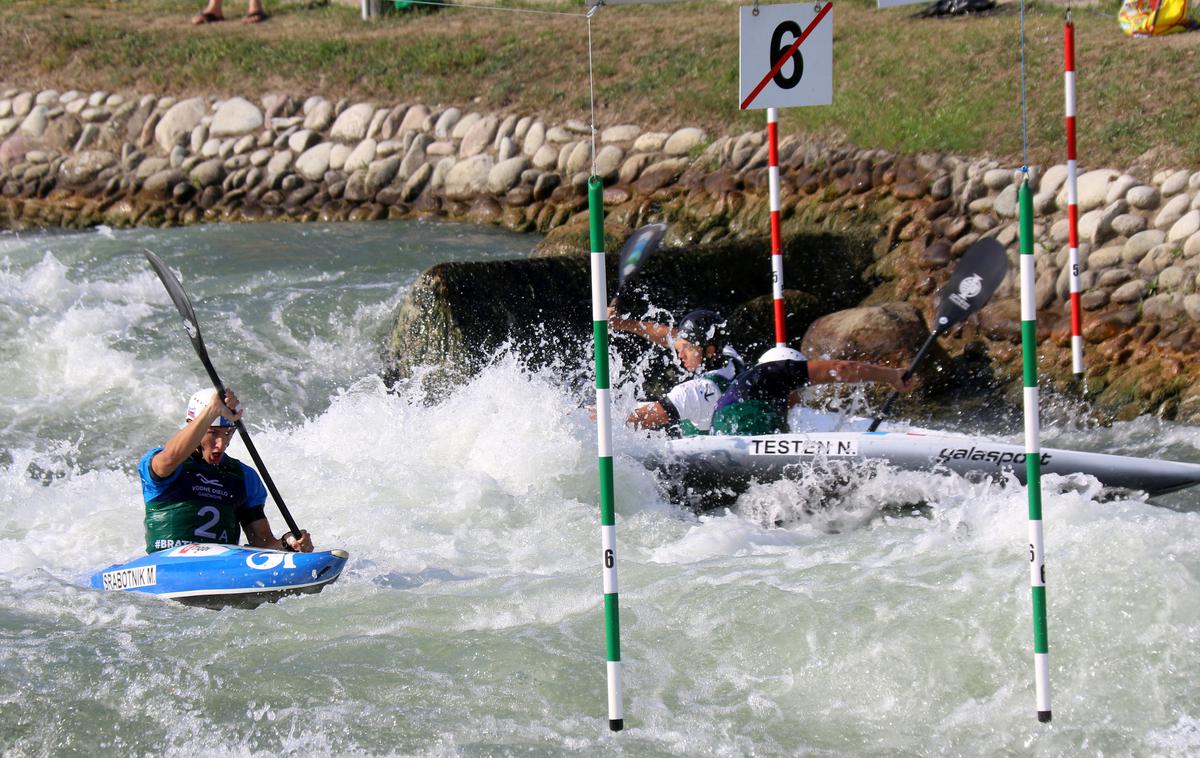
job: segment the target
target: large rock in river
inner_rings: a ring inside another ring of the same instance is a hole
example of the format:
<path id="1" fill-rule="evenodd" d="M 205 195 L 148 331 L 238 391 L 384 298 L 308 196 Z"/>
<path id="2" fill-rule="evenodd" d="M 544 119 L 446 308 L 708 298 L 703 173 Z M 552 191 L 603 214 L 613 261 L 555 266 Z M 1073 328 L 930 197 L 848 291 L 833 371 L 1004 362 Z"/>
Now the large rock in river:
<path id="1" fill-rule="evenodd" d="M 555 365 L 568 373 L 591 361 L 590 277 L 586 241 L 580 240 L 576 254 L 525 260 L 438 264 L 424 273 L 402 302 L 389 343 L 392 379 L 412 376 L 419 367 L 432 366 L 435 371 L 424 375 L 434 390 L 469 378 L 507 345 L 533 368 Z M 765 241 L 750 240 L 703 246 L 664 248 L 648 259 L 622 290 L 622 313 L 669 322 L 698 307 L 714 308 L 728 316 L 735 345 L 750 357 L 770 345 L 772 310 L 767 300 L 770 264 Z M 861 274 L 872 258 L 866 242 L 825 233 L 789 239 L 784 248 L 785 268 L 806 272 L 807 292 L 788 292 L 789 326 L 798 334 L 819 315 L 856 305 L 870 291 Z M 619 337 L 613 339 L 615 349 L 632 358 L 651 349 L 645 339 Z M 616 254 L 607 256 L 609 294 L 615 294 Z"/>
<path id="2" fill-rule="evenodd" d="M 893 302 L 875 306 L 858 307 L 827 314 L 814 322 L 804 336 L 801 349 L 809 359 L 857 360 L 899 368 L 908 368 L 916 354 L 930 334 L 921 310 L 912 302 Z M 918 375 L 928 389 L 943 390 L 955 373 L 949 357 L 936 341 L 918 368 Z"/>
<path id="3" fill-rule="evenodd" d="M 424 376 L 426 390 L 435 393 L 466 380 L 496 357 L 506 343 L 534 368 L 554 360 L 555 355 L 580 354 L 580 347 L 590 335 L 591 319 L 587 260 L 582 258 L 549 259 L 438 264 L 423 273 L 401 304 L 388 346 L 393 358 L 393 377 L 410 377 L 418 367 L 431 366 L 435 369 Z"/>
<path id="4" fill-rule="evenodd" d="M 906 366 L 930 333 L 919 309 L 907 301 L 874 306 L 852 308 L 828 314 L 816 320 L 809 328 L 803 339 L 801 350 L 810 358 L 853 360 L 888 363 L 894 366 Z"/>

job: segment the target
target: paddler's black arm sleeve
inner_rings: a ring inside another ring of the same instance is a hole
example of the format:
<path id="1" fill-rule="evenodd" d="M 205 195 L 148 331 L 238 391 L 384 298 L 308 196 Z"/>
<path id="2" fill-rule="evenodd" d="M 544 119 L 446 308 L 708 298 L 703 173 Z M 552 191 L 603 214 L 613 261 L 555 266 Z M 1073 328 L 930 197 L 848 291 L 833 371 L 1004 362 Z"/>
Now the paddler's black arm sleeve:
<path id="1" fill-rule="evenodd" d="M 265 506 L 249 507 L 238 509 L 238 520 L 244 531 L 249 535 L 249 525 L 259 520 L 266 518 L 265 513 Z"/>
<path id="2" fill-rule="evenodd" d="M 669 422 L 665 429 L 669 436 L 674 437 L 681 437 L 680 416 L 679 411 L 669 399 L 665 396 L 660 398 L 656 401 L 664 410 L 668 416 Z"/>

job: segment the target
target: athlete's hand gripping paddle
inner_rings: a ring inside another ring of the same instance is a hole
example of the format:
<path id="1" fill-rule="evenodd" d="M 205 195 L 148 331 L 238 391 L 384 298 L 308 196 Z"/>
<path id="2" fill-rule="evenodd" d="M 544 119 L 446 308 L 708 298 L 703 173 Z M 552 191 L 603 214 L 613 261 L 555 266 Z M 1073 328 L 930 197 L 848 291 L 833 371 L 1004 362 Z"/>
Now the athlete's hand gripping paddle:
<path id="1" fill-rule="evenodd" d="M 225 386 L 219 377 L 209 358 L 193 308 L 180 282 L 155 253 L 147 249 L 144 252 L 150 264 L 164 285 L 182 318 L 184 327 L 214 387 L 223 401 L 225 394 Z M 267 488 L 278 507 L 289 529 L 296 541 L 302 539 L 302 532 L 293 519 L 257 451 L 244 424 L 239 419 L 235 425 L 243 442 L 248 450 Z"/>
<path id="2" fill-rule="evenodd" d="M 939 302 L 935 315 L 934 329 L 919 350 L 902 378 L 906 382 L 913 377 L 916 369 L 936 339 L 951 327 L 959 323 L 986 304 L 1007 273 L 1008 261 L 1004 247 L 995 238 L 985 238 L 975 243 L 964 253 L 946 285 L 938 292 Z M 876 430 L 898 396 L 899 391 L 893 391 L 867 430 L 872 432 Z"/>

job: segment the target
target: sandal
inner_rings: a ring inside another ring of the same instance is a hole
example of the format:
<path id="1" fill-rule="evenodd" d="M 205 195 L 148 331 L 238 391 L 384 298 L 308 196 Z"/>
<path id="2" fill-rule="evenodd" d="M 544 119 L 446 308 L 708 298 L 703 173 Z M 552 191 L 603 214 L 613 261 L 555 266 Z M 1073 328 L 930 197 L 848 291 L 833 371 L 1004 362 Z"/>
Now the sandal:
<path id="1" fill-rule="evenodd" d="M 191 21 L 193 25 L 200 25 L 220 22 L 224 20 L 223 16 L 211 12 L 205 11 L 194 16 Z"/>
<path id="2" fill-rule="evenodd" d="M 269 17 L 264 11 L 256 11 L 245 15 L 242 20 L 243 23 L 252 24 L 259 23 L 268 19 Z"/>

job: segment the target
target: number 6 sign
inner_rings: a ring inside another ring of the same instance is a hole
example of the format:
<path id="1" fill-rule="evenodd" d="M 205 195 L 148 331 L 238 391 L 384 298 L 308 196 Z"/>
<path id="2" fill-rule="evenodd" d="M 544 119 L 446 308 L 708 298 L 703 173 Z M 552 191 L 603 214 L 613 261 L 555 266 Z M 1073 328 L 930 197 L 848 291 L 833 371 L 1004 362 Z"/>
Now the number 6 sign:
<path id="1" fill-rule="evenodd" d="M 832 5 L 828 2 L 812 4 L 772 5 L 740 8 L 740 88 L 741 110 L 832 104 Z"/>

